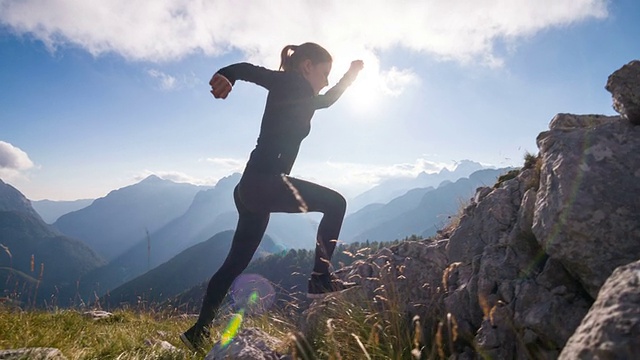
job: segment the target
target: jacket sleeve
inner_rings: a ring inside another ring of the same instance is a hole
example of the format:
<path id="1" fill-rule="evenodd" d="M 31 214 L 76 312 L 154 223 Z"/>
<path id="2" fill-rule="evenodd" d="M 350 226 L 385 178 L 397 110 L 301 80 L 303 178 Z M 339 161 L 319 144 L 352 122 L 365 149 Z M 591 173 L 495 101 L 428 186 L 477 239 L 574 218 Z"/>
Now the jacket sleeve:
<path id="1" fill-rule="evenodd" d="M 326 108 L 330 106 L 337 101 L 344 92 L 354 81 L 356 79 L 357 73 L 355 74 L 347 72 L 336 85 L 331 88 L 323 94 L 314 97 L 314 103 L 315 109 L 319 109 Z"/>
<path id="2" fill-rule="evenodd" d="M 227 66 L 217 71 L 217 73 L 225 77 L 234 85 L 237 80 L 240 80 L 254 83 L 263 87 L 269 90 L 275 82 L 279 72 L 268 69 L 245 62 L 243 63 L 239 63 Z"/>

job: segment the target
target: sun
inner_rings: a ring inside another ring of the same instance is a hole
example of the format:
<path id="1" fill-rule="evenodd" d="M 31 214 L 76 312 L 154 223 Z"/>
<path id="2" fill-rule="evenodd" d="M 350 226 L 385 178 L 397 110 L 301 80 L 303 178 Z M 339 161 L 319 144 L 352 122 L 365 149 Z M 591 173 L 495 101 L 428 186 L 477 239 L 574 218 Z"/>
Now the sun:
<path id="1" fill-rule="evenodd" d="M 361 72 L 356 80 L 347 91 L 348 91 L 348 101 L 351 107 L 355 112 L 362 113 L 368 113 L 379 110 L 378 105 L 381 98 L 381 93 L 382 89 L 381 84 L 381 80 L 378 69 L 372 68 L 367 68 L 365 63 L 365 67 Z"/>
<path id="2" fill-rule="evenodd" d="M 361 59 L 364 63 L 364 67 L 352 85 L 348 88 L 343 96 L 344 101 L 348 103 L 351 110 L 360 114 L 369 114 L 379 110 L 379 105 L 383 92 L 383 80 L 381 76 L 379 60 L 372 54 L 360 54 L 360 56 L 357 55 L 344 58 L 351 59 Z M 339 67 L 348 69 L 350 63 L 346 63 Z"/>

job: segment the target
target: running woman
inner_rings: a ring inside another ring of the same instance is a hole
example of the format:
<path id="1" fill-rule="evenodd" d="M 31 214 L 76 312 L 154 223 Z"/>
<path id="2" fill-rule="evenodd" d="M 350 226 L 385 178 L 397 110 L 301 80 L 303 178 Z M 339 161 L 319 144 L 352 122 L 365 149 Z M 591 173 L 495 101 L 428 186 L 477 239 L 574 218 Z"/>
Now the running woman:
<path id="1" fill-rule="evenodd" d="M 184 343 L 194 351 L 201 351 L 204 342 L 209 336 L 208 328 L 233 281 L 245 270 L 259 245 L 265 232 L 271 212 L 293 213 L 308 212 L 322 212 L 323 216 L 318 228 L 316 243 L 314 268 L 309 280 L 308 297 L 317 298 L 332 292 L 343 290 L 352 284 L 342 283 L 330 270 L 330 261 L 337 242 L 346 209 L 346 200 L 338 192 L 316 184 L 289 176 L 303 139 L 309 134 L 311 118 L 316 110 L 328 107 L 335 103 L 363 68 L 363 62 L 359 60 L 353 61 L 349 69 L 336 85 L 320 96 L 320 91 L 327 86 L 333 59 L 327 50 L 315 43 L 306 43 L 299 45 L 288 45 L 281 51 L 281 62 L 279 72 L 246 63 L 237 63 L 218 70 L 210 80 L 211 92 L 216 99 L 226 99 L 237 80 L 251 82 L 267 89 L 268 95 L 256 147 L 251 154 L 239 183 L 234 190 L 234 200 L 239 214 L 239 218 L 229 254 L 220 268 L 210 279 L 197 323 L 180 336 Z"/>

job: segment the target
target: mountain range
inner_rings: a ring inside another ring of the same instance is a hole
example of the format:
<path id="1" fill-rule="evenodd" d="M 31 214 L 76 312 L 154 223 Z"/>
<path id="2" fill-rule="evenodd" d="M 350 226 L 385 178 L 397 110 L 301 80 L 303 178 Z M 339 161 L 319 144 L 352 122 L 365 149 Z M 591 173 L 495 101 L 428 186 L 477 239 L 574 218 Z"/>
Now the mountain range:
<path id="1" fill-rule="evenodd" d="M 84 276 L 80 286 L 82 294 L 91 294 L 95 292 L 100 296 L 125 283 L 164 263 L 183 251 L 208 239 L 213 235 L 228 230 L 234 230 L 237 222 L 237 214 L 233 200 L 233 189 L 240 178 L 240 174 L 234 174 L 220 180 L 215 187 L 198 192 L 194 197 L 190 207 L 183 213 L 156 231 L 142 237 L 131 243 L 127 251 L 114 258 L 107 264 Z M 266 232 L 280 249 L 304 247 L 313 247 L 317 222 L 307 214 L 273 214 Z M 211 255 L 217 257 L 224 257 L 226 253 Z"/>
<path id="2" fill-rule="evenodd" d="M 109 294 L 111 303 L 143 294 L 143 288 L 148 299 L 176 294 L 171 273 L 190 272 L 188 258 L 201 256 L 213 266 L 222 263 L 237 217 L 232 194 L 241 174 L 234 174 L 220 180 L 214 187 L 201 187 L 185 184 L 178 184 L 152 176 L 137 184 L 113 191 L 103 198 L 94 200 L 90 205 L 63 215 L 51 226 L 45 223 L 19 191 L 0 193 L 0 208 L 21 208 L 29 219 L 27 227 L 34 229 L 46 229 L 48 237 L 59 236 L 74 242 L 72 247 L 85 252 L 89 260 L 71 276 L 65 275 L 60 278 L 61 295 L 67 298 L 87 299 Z M 369 204 L 346 217 L 341 238 L 344 242 L 365 241 L 388 241 L 413 235 L 430 236 L 445 223 L 448 217 L 455 214 L 463 202 L 471 197 L 476 187 L 492 183 L 505 169 L 476 171 L 467 178 L 446 180 L 453 173 L 459 174 L 481 165 L 464 161 L 453 171 L 442 171 L 437 174 L 423 174 L 412 181 L 404 181 L 404 185 L 441 182 L 433 186 L 409 189 L 386 203 Z M 265 238 L 262 253 L 281 252 L 286 249 L 314 249 L 319 214 L 272 214 Z M 403 187 L 397 181 L 382 183 L 369 194 L 384 194 L 386 188 L 401 192 Z M 199 282 L 214 272 L 211 268 L 205 268 L 197 277 Z M 67 248 L 57 251 L 60 260 L 69 257 Z M 20 223 L 21 219 L 4 215 L 5 222 Z M 19 253 L 23 257 L 30 258 L 30 248 Z M 10 234 L 7 226 L 1 230 L 3 235 Z M 20 232 L 29 233 L 29 229 L 21 227 Z M 11 247 L 18 246 L 12 241 Z M 23 267 L 21 271 L 32 269 Z"/>
<path id="3" fill-rule="evenodd" d="M 418 176 L 414 177 L 393 178 L 387 180 L 355 197 L 348 202 L 348 213 L 353 213 L 370 204 L 384 204 L 408 192 L 409 190 L 419 188 L 438 187 L 443 181 L 454 181 L 461 178 L 468 177 L 473 173 L 486 167 L 479 163 L 469 160 L 462 160 L 456 164 L 456 166 L 452 171 L 445 168 L 436 173 L 431 173 L 421 172 Z"/>
<path id="4" fill-rule="evenodd" d="M 485 169 L 474 172 L 467 178 L 460 178 L 454 182 L 446 181 L 436 188 L 431 187 L 413 189 L 401 196 L 394 199 L 386 204 L 372 204 L 355 213 L 348 216 L 345 220 L 344 228 L 341 237 L 347 241 L 386 241 L 403 238 L 413 235 L 424 237 L 435 235 L 437 230 L 447 224 L 450 218 L 459 213 L 463 206 L 467 204 L 477 188 L 494 184 L 500 175 L 505 173 L 510 169 Z"/>
<path id="5" fill-rule="evenodd" d="M 88 246 L 82 242 L 64 235 L 43 221 L 31 206 L 30 201 L 16 189 L 0 180 L 0 260 L 0 297 L 36 303 L 36 298 L 42 299 L 46 297 L 49 302 L 56 302 L 55 296 L 65 297 L 69 294 L 59 292 L 62 287 L 73 288 L 76 282 L 86 273 L 105 264 L 105 261 Z"/>
<path id="6" fill-rule="evenodd" d="M 145 237 L 147 233 L 155 231 L 177 217 L 183 214 L 189 207 L 194 197 L 202 188 L 191 184 L 177 183 L 161 179 L 153 175 L 136 184 L 110 192 L 107 196 L 97 199 L 90 205 L 82 209 L 61 216 L 53 225 L 63 233 L 82 240 L 104 258 L 110 261 L 130 248 L 134 242 Z"/>

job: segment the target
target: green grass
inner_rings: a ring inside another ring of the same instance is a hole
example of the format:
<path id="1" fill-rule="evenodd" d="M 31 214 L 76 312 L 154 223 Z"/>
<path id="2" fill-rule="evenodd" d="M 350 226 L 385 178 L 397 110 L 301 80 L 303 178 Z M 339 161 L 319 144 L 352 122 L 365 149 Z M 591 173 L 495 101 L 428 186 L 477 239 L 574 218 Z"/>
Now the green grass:
<path id="1" fill-rule="evenodd" d="M 186 348 L 179 343 L 179 334 L 191 325 L 193 320 L 150 313 L 138 313 L 131 311 L 117 311 L 110 319 L 94 320 L 77 311 L 69 310 L 47 311 L 38 310 L 26 311 L 0 306 L 0 349 L 10 349 L 40 347 L 51 347 L 59 349 L 68 359 L 199 359 L 194 354 L 190 354 Z M 174 353 L 165 351 L 158 346 L 146 345 L 146 339 L 155 342 L 165 340 L 184 351 Z"/>
<path id="2" fill-rule="evenodd" d="M 245 316 L 241 328 L 257 328 L 280 340 L 281 344 L 276 350 L 281 354 L 291 354 L 294 359 L 312 360 L 329 359 L 389 359 L 393 360 L 446 358 L 453 352 L 446 348 L 447 329 L 443 328 L 443 316 L 435 302 L 427 307 L 433 310 L 423 319 L 412 319 L 403 311 L 406 300 L 398 293 L 396 277 L 403 274 L 389 263 L 379 269 L 379 279 L 367 278 L 379 284 L 373 296 L 360 289 L 354 289 L 341 294 L 333 295 L 311 306 L 306 299 L 290 296 L 286 306 L 273 307 L 263 314 Z M 150 305 L 142 302 L 137 307 L 113 311 L 113 317 L 96 321 L 85 315 L 81 309 L 41 309 L 27 303 L 11 302 L 11 297 L 0 298 L 0 349 L 12 349 L 42 347 L 57 348 L 69 359 L 203 359 L 204 355 L 191 353 L 179 340 L 179 336 L 196 321 L 167 304 Z M 211 349 L 214 342 L 221 339 L 234 314 L 229 307 L 223 307 L 211 328 L 211 341 L 206 348 Z M 150 344 L 165 341 L 176 347 L 178 351 L 168 351 Z M 420 241 L 413 237 L 405 240 Z"/>
<path id="3" fill-rule="evenodd" d="M 390 306 L 384 298 L 377 304 L 366 307 L 357 304 L 340 296 L 336 296 L 326 300 L 322 307 L 317 308 L 318 314 L 313 314 L 312 327 L 306 330 L 306 335 L 298 334 L 292 337 L 295 341 L 293 345 L 295 355 L 299 358 L 307 360 L 316 359 L 392 359 L 396 360 L 413 359 L 412 352 L 422 346 L 414 342 L 420 333 L 416 336 L 411 324 L 398 309 Z"/>
<path id="4" fill-rule="evenodd" d="M 195 318 L 148 310 L 117 310 L 111 318 L 94 320 L 77 310 L 25 310 L 0 304 L 0 349 L 12 349 L 38 347 L 58 348 L 68 359 L 202 359 L 204 355 L 191 353 L 179 340 L 179 335 L 193 324 Z M 416 333 L 412 328 L 415 324 L 407 321 L 390 299 L 378 299 L 375 303 L 357 295 L 353 296 L 332 296 L 312 314 L 291 313 L 284 315 L 275 310 L 263 314 L 245 317 L 242 327 L 258 328 L 283 342 L 277 350 L 282 354 L 292 354 L 297 359 L 407 359 L 414 358 L 410 353 L 420 346 L 416 341 Z M 212 347 L 214 341 L 220 339 L 233 314 L 229 309 L 224 309 L 220 317 L 216 319 L 211 330 L 212 340 L 208 348 Z M 166 351 L 157 346 L 149 345 L 149 340 L 153 342 L 167 341 L 176 347 L 178 351 Z M 297 324 L 305 324 L 301 330 Z"/>

